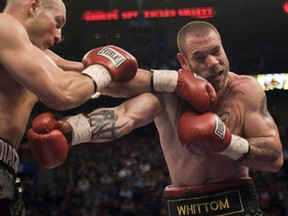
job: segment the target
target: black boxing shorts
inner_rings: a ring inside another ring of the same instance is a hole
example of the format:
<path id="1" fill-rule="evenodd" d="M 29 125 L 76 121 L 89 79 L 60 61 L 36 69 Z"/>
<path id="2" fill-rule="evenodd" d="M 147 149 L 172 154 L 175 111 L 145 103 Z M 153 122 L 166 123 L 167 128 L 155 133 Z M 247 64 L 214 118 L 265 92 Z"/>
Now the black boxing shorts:
<path id="1" fill-rule="evenodd" d="M 11 216 L 25 216 L 25 210 L 24 203 L 20 194 L 18 190 L 18 187 L 16 183 L 16 174 L 19 164 L 19 158 L 17 153 L 15 149 L 5 140 L 0 138 L 0 215 Z"/>
<path id="2" fill-rule="evenodd" d="M 264 215 L 263 211 L 260 208 L 258 203 L 256 190 L 252 179 L 248 178 L 246 179 L 236 180 L 223 183 L 216 183 L 196 186 L 175 188 L 171 186 L 167 186 L 164 191 L 164 195 L 169 216 L 218 216 L 223 215 L 244 216 L 259 216 Z"/>

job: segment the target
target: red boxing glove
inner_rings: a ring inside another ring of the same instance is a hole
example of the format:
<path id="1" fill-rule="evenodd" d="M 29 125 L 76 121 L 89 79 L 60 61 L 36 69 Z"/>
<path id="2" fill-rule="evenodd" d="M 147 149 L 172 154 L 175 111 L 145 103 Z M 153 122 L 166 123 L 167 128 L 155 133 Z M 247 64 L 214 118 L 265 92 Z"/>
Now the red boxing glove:
<path id="1" fill-rule="evenodd" d="M 190 111 L 187 111 L 180 116 L 178 123 L 178 135 L 180 142 L 193 152 L 203 152 L 203 149 L 209 152 L 213 152 L 219 154 L 224 155 L 232 159 L 237 161 L 241 160 L 246 156 L 249 151 L 249 144 L 247 140 L 238 136 L 231 134 L 230 130 L 216 114 L 210 112 L 199 115 L 194 113 Z"/>
<path id="2" fill-rule="evenodd" d="M 175 91 L 176 94 L 180 97 L 187 101 L 199 112 L 204 112 L 208 111 L 213 110 L 216 105 L 217 101 L 217 95 L 212 85 L 207 81 L 201 77 L 196 75 L 196 74 L 188 70 L 183 69 L 179 71 L 179 72 L 177 84 Z"/>
<path id="3" fill-rule="evenodd" d="M 56 120 L 52 113 L 45 113 L 38 116 L 33 120 L 32 124 L 32 128 L 28 130 L 27 137 L 28 143 L 33 154 L 36 159 L 41 166 L 45 168 L 52 168 L 56 167 L 60 165 L 66 160 L 68 153 L 69 146 L 81 143 L 89 142 L 91 140 L 92 136 L 91 120 L 88 116 L 81 114 L 76 115 L 68 117 L 62 120 Z"/>
<path id="4" fill-rule="evenodd" d="M 217 101 L 217 96 L 216 92 L 213 87 L 208 81 L 201 77 L 190 71 L 185 69 L 182 69 L 178 71 L 160 70 L 155 70 L 153 74 L 152 87 L 157 92 L 175 92 L 178 96 L 187 101 L 192 105 L 197 112 L 202 113 L 213 110 L 215 108 Z"/>
<path id="5" fill-rule="evenodd" d="M 96 48 L 90 51 L 83 57 L 82 62 L 86 69 L 82 72 L 87 75 L 88 75 L 94 79 L 97 85 L 98 91 L 100 85 L 100 89 L 105 87 L 110 84 L 111 81 L 118 82 L 128 82 L 134 78 L 136 74 L 138 67 L 138 63 L 136 59 L 130 54 L 126 51 L 116 46 L 109 45 L 104 47 Z"/>
<path id="6" fill-rule="evenodd" d="M 68 153 L 69 148 L 67 139 L 71 133 L 72 129 L 68 123 L 64 121 L 56 121 L 55 117 L 50 113 L 45 113 L 40 115 L 33 120 L 32 124 L 32 128 L 28 130 L 27 137 L 28 143 L 32 152 L 34 156 L 38 162 L 42 167 L 47 169 L 54 168 L 60 165 L 66 160 Z"/>

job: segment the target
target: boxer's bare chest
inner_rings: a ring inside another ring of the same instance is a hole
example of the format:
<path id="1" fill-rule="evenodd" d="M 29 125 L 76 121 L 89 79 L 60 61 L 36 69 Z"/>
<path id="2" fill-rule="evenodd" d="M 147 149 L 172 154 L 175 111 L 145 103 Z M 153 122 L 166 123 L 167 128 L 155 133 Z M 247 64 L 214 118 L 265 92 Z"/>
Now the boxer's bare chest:
<path id="1" fill-rule="evenodd" d="M 239 134 L 241 131 L 243 126 L 245 114 L 245 99 L 246 95 L 245 90 L 241 89 L 242 83 L 242 81 L 234 81 L 236 82 L 229 83 L 226 88 L 222 95 L 219 97 L 217 105 L 215 111 L 230 129 L 234 134 Z"/>
<path id="2" fill-rule="evenodd" d="M 34 94 L 27 89 L 22 86 L 18 83 L 4 70 L 2 66 L 0 66 L 0 93 L 1 95 L 0 100 L 5 100 L 0 102 L 15 104 L 16 105 L 25 105 L 23 104 L 34 106 L 38 99 L 37 98 Z"/>
<path id="3" fill-rule="evenodd" d="M 6 73 L 5 74 L 0 66 L 0 118 L 1 122 L 0 129 L 0 137 L 4 138 L 14 144 L 18 143 L 22 137 L 28 121 L 32 110 L 34 106 L 37 101 L 37 97 L 28 90 L 21 86 Z"/>

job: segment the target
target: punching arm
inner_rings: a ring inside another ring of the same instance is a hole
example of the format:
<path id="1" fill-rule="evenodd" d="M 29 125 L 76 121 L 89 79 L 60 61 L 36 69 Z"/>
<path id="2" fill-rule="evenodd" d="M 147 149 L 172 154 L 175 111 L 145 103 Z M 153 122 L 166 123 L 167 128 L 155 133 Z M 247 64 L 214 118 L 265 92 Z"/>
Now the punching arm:
<path id="1" fill-rule="evenodd" d="M 87 115 L 83 114 L 68 117 L 60 120 L 56 120 L 54 115 L 50 113 L 45 113 L 38 116 L 32 121 L 32 128 L 30 128 L 27 135 L 27 139 L 33 154 L 41 166 L 47 168 L 53 168 L 62 164 L 66 159 L 69 147 L 77 144 L 91 142 L 96 143 L 112 141 L 125 135 L 131 131 L 152 122 L 157 115 L 163 109 L 159 99 L 155 96 L 149 93 L 145 93 L 129 100 L 128 100 L 116 108 L 100 108 L 93 111 Z"/>

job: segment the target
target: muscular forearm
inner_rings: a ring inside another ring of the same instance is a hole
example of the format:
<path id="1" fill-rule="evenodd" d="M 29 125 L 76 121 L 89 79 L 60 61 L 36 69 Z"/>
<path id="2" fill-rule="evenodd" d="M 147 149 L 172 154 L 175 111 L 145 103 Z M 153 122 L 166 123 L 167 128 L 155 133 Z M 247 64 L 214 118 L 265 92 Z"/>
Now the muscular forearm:
<path id="1" fill-rule="evenodd" d="M 272 137 L 267 137 L 263 138 L 258 138 L 248 139 L 248 141 L 250 145 L 250 150 L 246 157 L 243 161 L 242 163 L 246 166 L 247 166 L 251 169 L 256 170 L 260 170 L 273 172 L 277 172 L 281 167 L 283 163 L 283 155 L 281 151 L 281 150 L 275 148 L 275 142 L 279 142 L 276 138 Z"/>
<path id="2" fill-rule="evenodd" d="M 89 142 L 98 143 L 103 142 L 107 142 L 112 141 L 128 133 L 123 132 L 123 127 L 127 127 L 128 120 L 119 120 L 115 112 L 115 108 L 102 108 L 96 109 L 87 115 L 81 114 L 74 116 L 70 116 L 66 118 L 64 122 L 68 122 L 69 127 L 72 134 L 64 133 L 70 136 L 65 135 L 68 143 L 73 146 L 74 145 Z"/>
<path id="3" fill-rule="evenodd" d="M 136 76 L 129 82 L 127 83 L 112 83 L 107 87 L 100 92 L 104 94 L 113 97 L 120 97 L 127 98 L 135 96 L 145 92 L 149 92 L 151 91 L 150 84 L 151 76 L 151 72 L 146 70 L 138 69 Z"/>
<path id="4" fill-rule="evenodd" d="M 95 142 L 95 143 L 112 141 L 123 136 L 127 134 L 131 131 L 142 126 L 146 125 L 154 120 L 159 113 L 163 108 L 159 98 L 151 93 L 146 93 L 126 101 L 119 106 L 114 108 L 100 108 L 95 110 L 90 113 L 86 117 L 82 114 L 65 119 L 69 122 L 73 129 L 72 140 L 72 145 L 85 142 Z"/>
<path id="5" fill-rule="evenodd" d="M 115 107 L 111 109 L 99 109 L 95 110 L 88 115 L 90 119 L 91 123 L 92 135 L 91 142 L 95 142 L 95 143 L 112 141 L 125 135 L 130 132 L 133 128 L 131 128 L 131 124 L 129 124 L 129 119 L 125 118 L 119 118 L 115 111 Z"/>

